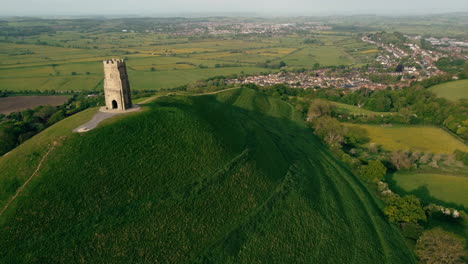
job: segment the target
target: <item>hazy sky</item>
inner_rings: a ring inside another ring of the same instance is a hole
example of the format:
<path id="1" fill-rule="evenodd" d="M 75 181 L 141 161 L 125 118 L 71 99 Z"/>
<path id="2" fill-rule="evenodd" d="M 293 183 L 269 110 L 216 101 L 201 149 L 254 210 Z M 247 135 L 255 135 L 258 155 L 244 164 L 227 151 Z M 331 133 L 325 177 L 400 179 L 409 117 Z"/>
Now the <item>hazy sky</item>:
<path id="1" fill-rule="evenodd" d="M 468 0 L 345 0 L 226 0 L 1 0 L 0 15 L 97 15 L 101 14 L 108 15 L 140 15 L 183 14 L 217 13 L 221 14 L 230 13 L 252 13 L 267 15 L 314 15 L 345 14 L 397 14 L 455 12 L 468 12 Z"/>

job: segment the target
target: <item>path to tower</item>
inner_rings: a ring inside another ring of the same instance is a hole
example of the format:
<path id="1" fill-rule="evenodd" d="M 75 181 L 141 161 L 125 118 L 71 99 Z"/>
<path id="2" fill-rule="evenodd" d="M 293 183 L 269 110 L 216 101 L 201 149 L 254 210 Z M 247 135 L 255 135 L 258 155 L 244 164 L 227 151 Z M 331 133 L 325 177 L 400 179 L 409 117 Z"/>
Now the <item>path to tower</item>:
<path id="1" fill-rule="evenodd" d="M 73 130 L 73 132 L 82 133 L 89 131 L 97 127 L 98 124 L 104 120 L 105 120 L 116 115 L 123 114 L 140 110 L 140 107 L 138 105 L 134 105 L 134 107 L 128 110 L 124 111 L 117 111 L 115 112 L 111 110 L 109 111 L 101 109 L 92 119 L 92 120 L 77 128 Z M 239 87 L 234 87 L 236 88 L 231 88 L 217 91 L 193 95 L 194 96 L 199 96 L 216 94 L 227 91 L 241 88 Z M 158 98 L 167 95 L 158 95 L 153 97 L 152 97 L 145 100 L 139 103 L 140 104 L 145 104 L 150 102 Z"/>
<path id="2" fill-rule="evenodd" d="M 128 113 L 133 112 L 140 110 L 140 106 L 134 105 L 134 107 L 128 110 L 124 111 L 106 111 L 101 109 L 99 112 L 97 112 L 91 120 L 83 125 L 73 130 L 73 132 L 82 133 L 89 131 L 97 127 L 98 124 L 103 121 L 114 116 Z"/>

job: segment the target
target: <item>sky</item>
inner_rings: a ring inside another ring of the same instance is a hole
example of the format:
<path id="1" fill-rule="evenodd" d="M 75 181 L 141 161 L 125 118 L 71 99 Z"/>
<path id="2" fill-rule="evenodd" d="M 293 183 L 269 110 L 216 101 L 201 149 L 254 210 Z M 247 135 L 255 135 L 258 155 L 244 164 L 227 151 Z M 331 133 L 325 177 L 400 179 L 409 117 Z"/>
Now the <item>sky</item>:
<path id="1" fill-rule="evenodd" d="M 0 15 L 7 16 L 55 15 L 53 16 L 70 15 L 183 15 L 205 14 L 210 15 L 241 14 L 264 15 L 326 15 L 375 14 L 398 15 L 455 12 L 468 12 L 468 0 L 337 0 L 1 0 Z"/>

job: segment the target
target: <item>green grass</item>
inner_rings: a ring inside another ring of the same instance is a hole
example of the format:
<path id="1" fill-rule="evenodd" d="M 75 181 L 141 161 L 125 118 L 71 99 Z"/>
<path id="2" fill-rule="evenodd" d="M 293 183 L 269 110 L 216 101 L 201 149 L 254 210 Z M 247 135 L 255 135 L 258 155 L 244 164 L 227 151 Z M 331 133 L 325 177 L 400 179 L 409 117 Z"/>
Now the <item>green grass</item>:
<path id="1" fill-rule="evenodd" d="M 282 60 L 292 67 L 311 67 L 316 63 L 323 65 L 334 65 L 370 62 L 369 55 L 360 53 L 361 50 L 368 50 L 373 47 L 350 36 L 317 35 L 317 37 L 326 46 L 308 45 L 303 44 L 304 39 L 296 36 L 265 38 L 253 38 L 248 40 L 214 39 L 191 41 L 184 37 L 174 38 L 161 34 L 125 33 L 97 33 L 59 32 L 51 35 L 32 36 L 21 40 L 29 44 L 0 43 L 0 90 L 31 90 L 84 91 L 101 89 L 103 76 L 102 69 L 102 60 L 107 58 L 126 57 L 132 85 L 136 89 L 151 89 L 172 88 L 218 75 L 238 74 L 242 72 L 251 74 L 270 71 L 270 69 L 255 66 L 268 60 L 277 63 Z M 222 68 L 215 68 L 216 64 L 234 64 L 238 67 Z M 53 45 L 63 45 L 63 47 L 36 45 L 37 40 Z M 199 64 L 209 68 L 199 69 Z M 72 76 L 72 71 L 78 74 Z"/>
<path id="2" fill-rule="evenodd" d="M 348 114 L 370 115 L 392 115 L 392 113 L 388 112 L 376 112 L 369 110 L 361 108 L 357 106 L 341 103 L 336 102 L 332 101 L 328 101 L 330 102 L 337 107 L 340 112 Z"/>
<path id="3" fill-rule="evenodd" d="M 445 98 L 449 100 L 458 101 L 456 100 L 463 99 L 468 99 L 468 80 L 458 80 L 460 81 L 455 81 L 449 82 L 431 87 L 428 89 L 433 92 L 437 95 L 437 96 Z"/>
<path id="4" fill-rule="evenodd" d="M 408 193 L 414 193 L 427 202 L 434 202 L 438 200 L 450 204 L 460 205 L 468 209 L 468 198 L 465 191 L 468 190 L 468 177 L 460 175 L 452 175 L 429 173 L 396 173 L 392 177 L 396 185 Z"/>
<path id="5" fill-rule="evenodd" d="M 307 46 L 302 49 L 283 58 L 287 65 L 293 66 L 312 67 L 316 63 L 326 66 L 335 65 L 346 65 L 353 64 L 354 62 L 353 58 L 348 54 L 344 51 L 344 49 L 338 46 L 313 46 L 309 47 Z"/>
<path id="6" fill-rule="evenodd" d="M 91 263 L 140 263 L 144 262 L 177 263 L 409 263 L 415 262 L 398 231 L 384 217 L 378 203 L 363 185 L 338 161 L 334 159 L 290 105 L 249 89 L 236 89 L 214 95 L 162 97 L 147 105 L 145 111 L 107 121 L 99 127 L 85 134 L 69 134 L 70 129 L 76 125 L 78 116 L 62 121 L 51 128 L 68 134 L 62 145 L 50 154 L 39 173 L 0 221 L 0 263 L 84 262 Z M 8 184 L 19 165 L 29 161 L 30 145 L 40 145 L 37 136 L 15 150 L 15 163 L 1 158 L 0 183 L 10 190 L 4 197 L 11 195 L 15 188 Z M 16 182 L 21 183 L 25 180 L 21 176 Z"/>
<path id="7" fill-rule="evenodd" d="M 350 126 L 358 126 L 364 128 L 368 131 L 371 142 L 381 145 L 386 150 L 392 151 L 405 150 L 425 152 L 440 153 L 450 154 L 457 150 L 468 151 L 468 146 L 464 144 L 464 143 L 440 128 L 429 126 L 408 126 L 398 125 L 390 126 L 346 124 Z"/>
<path id="8" fill-rule="evenodd" d="M 54 141 L 58 140 L 63 137 L 68 137 L 72 135 L 72 130 L 91 119 L 98 109 L 94 108 L 76 114 L 62 121 L 58 124 L 53 125 L 37 135 L 32 139 L 28 140 L 13 150 L 1 157 L 0 158 L 0 207 L 2 208 L 10 197 L 14 194 L 16 190 L 34 171 L 43 155 L 46 153 Z"/>

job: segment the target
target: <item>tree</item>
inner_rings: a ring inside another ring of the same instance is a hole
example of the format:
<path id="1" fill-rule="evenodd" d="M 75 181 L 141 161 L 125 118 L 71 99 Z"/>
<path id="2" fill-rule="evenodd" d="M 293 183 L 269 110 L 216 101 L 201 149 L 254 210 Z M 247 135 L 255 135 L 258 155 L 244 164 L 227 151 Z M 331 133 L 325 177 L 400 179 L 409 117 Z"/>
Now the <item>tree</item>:
<path id="1" fill-rule="evenodd" d="M 327 115 L 331 115 L 332 111 L 334 111 L 336 107 L 329 102 L 328 101 L 319 99 L 316 99 L 312 101 L 308 111 L 307 118 L 308 121 L 311 121 L 319 117 Z"/>
<path id="2" fill-rule="evenodd" d="M 404 169 L 408 169 L 411 167 L 412 163 L 412 162 L 407 152 L 399 151 L 395 151 L 397 152 L 393 152 L 391 158 L 391 162 L 393 165 L 397 170 Z"/>
<path id="3" fill-rule="evenodd" d="M 439 228 L 435 228 L 424 232 L 416 244 L 416 253 L 422 264 L 460 264 L 465 263 L 463 259 L 464 257 L 464 239 L 456 236 Z"/>
<path id="4" fill-rule="evenodd" d="M 52 106 L 46 105 L 48 106 L 42 106 L 35 109 L 37 109 L 35 113 L 34 112 L 34 117 L 40 118 L 44 124 L 50 116 L 54 114 L 57 110 L 57 108 Z"/>
<path id="5" fill-rule="evenodd" d="M 345 136 L 345 144 L 346 144 L 353 147 L 357 147 L 358 145 L 362 145 L 369 142 L 370 139 L 369 139 L 367 130 L 363 128 L 355 126 L 348 126 L 350 127 L 346 127 Z"/>
<path id="6" fill-rule="evenodd" d="M 4 127 L 0 127 L 0 156 L 1 156 L 8 152 L 15 147 L 17 143 L 16 140 L 15 136 L 12 130 L 13 130 L 12 126 L 8 126 L 8 127 L 4 125 Z"/>
<path id="7" fill-rule="evenodd" d="M 62 120 L 66 117 L 64 111 L 62 110 L 60 110 L 51 115 L 47 121 L 47 125 L 49 125 L 49 126 L 58 122 Z"/>
<path id="8" fill-rule="evenodd" d="M 368 182 L 376 182 L 383 179 L 385 175 L 387 170 L 383 163 L 379 160 L 372 160 L 374 161 L 369 161 L 368 165 L 365 165 L 361 166 L 360 170 L 360 174 L 363 179 Z"/>
<path id="9" fill-rule="evenodd" d="M 329 146 L 334 147 L 340 147 L 343 142 L 344 138 L 345 130 L 338 120 L 329 116 L 324 116 L 316 119 L 313 124 L 315 130 L 315 134 L 324 140 Z"/>
<path id="10" fill-rule="evenodd" d="M 387 96 L 386 91 L 380 91 L 373 94 L 372 94 L 371 98 L 366 105 L 370 110 L 381 112 L 386 112 L 391 110 L 392 99 Z"/>
<path id="11" fill-rule="evenodd" d="M 403 72 L 404 66 L 402 64 L 398 64 L 395 71 L 398 72 Z"/>
<path id="12" fill-rule="evenodd" d="M 286 66 L 287 65 L 284 61 L 280 61 L 279 66 L 281 68 Z"/>
<path id="13" fill-rule="evenodd" d="M 409 195 L 404 197 L 394 196 L 390 197 L 387 205 L 384 209 L 384 213 L 389 219 L 392 222 L 400 224 L 407 223 L 418 223 L 418 221 L 426 221 L 426 216 L 419 199 L 413 195 Z"/>

